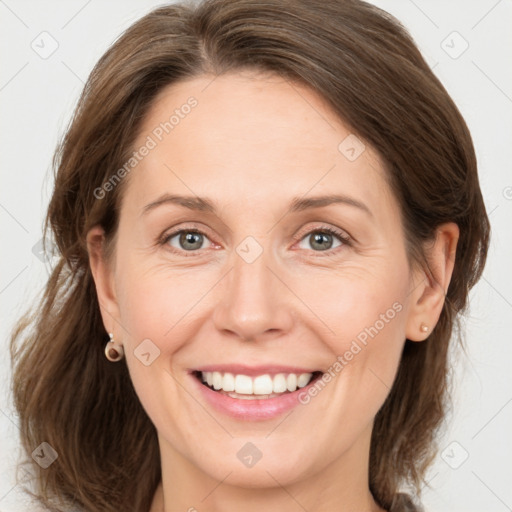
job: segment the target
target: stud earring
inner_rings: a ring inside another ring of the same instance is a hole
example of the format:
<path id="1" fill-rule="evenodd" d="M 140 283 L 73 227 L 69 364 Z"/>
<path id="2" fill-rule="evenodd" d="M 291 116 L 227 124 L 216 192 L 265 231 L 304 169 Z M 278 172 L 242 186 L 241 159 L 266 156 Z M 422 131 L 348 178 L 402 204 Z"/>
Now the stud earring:
<path id="1" fill-rule="evenodd" d="M 122 345 L 117 345 L 117 347 L 113 338 L 113 333 L 109 333 L 110 340 L 107 343 L 105 347 L 105 354 L 108 360 L 112 362 L 117 362 L 124 358 L 124 350 Z"/>
<path id="2" fill-rule="evenodd" d="M 427 333 L 429 331 L 429 327 L 426 324 L 422 323 L 420 327 L 420 329 L 423 333 Z"/>

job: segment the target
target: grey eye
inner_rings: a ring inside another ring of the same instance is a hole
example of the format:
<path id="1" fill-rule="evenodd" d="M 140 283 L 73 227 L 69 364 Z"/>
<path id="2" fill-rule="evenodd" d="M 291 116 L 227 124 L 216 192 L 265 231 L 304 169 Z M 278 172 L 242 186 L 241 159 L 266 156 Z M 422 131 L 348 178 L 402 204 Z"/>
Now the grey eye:
<path id="1" fill-rule="evenodd" d="M 313 250 L 318 251 L 325 251 L 342 245 L 341 241 L 338 242 L 338 245 L 332 246 L 338 236 L 324 231 L 319 230 L 310 233 L 304 237 L 301 241 L 302 244 L 305 239 L 309 242 Z"/>
<path id="2" fill-rule="evenodd" d="M 182 230 L 169 238 L 169 242 L 171 246 L 180 249 L 187 251 L 192 251 L 197 250 L 203 248 L 203 244 L 207 238 L 202 234 L 198 232 L 187 230 Z M 177 245 L 172 241 L 177 239 Z"/>

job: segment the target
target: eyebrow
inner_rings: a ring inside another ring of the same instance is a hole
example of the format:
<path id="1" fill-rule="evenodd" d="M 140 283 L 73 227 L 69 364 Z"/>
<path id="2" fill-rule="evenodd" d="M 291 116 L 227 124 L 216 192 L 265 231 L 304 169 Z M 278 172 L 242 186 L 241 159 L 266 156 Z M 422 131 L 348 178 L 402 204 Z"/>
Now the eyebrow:
<path id="1" fill-rule="evenodd" d="M 348 196 L 342 195 L 326 195 L 307 198 L 300 197 L 292 199 L 287 213 L 297 212 L 312 208 L 324 207 L 333 204 L 344 204 L 358 209 L 373 217 L 373 214 L 366 204 L 358 200 Z M 191 210 L 214 213 L 218 210 L 212 200 L 197 196 L 182 196 L 165 193 L 157 199 L 143 207 L 142 214 L 144 215 L 158 207 L 165 204 L 175 204 Z"/>

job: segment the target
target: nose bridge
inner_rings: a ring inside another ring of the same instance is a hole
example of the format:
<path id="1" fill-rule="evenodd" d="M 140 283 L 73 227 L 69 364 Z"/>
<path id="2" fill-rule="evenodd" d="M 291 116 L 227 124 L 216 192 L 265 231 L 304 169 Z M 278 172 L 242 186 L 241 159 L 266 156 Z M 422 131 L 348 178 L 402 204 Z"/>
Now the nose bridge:
<path id="1" fill-rule="evenodd" d="M 284 286 L 276 276 L 271 268 L 276 266 L 269 248 L 265 248 L 249 236 L 245 241 L 241 242 L 232 255 L 231 270 L 226 276 L 219 290 L 220 295 L 216 304 L 214 319 L 217 328 L 221 331 L 230 331 L 242 339 L 255 341 L 271 331 L 276 335 L 290 329 L 292 316 L 290 309 L 291 305 Z"/>

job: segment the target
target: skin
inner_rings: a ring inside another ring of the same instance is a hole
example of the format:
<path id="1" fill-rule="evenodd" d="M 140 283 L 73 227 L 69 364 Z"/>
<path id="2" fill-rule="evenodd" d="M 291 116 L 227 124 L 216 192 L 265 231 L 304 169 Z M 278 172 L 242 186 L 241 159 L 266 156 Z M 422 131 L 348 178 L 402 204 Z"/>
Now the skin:
<path id="1" fill-rule="evenodd" d="M 135 147 L 140 147 L 155 128 L 193 95 L 199 103 L 126 177 L 114 257 L 108 262 L 102 256 L 103 230 L 97 225 L 87 235 L 91 265 L 105 327 L 125 349 L 126 364 L 141 402 L 157 429 L 162 463 L 162 482 L 154 497 L 151 512 L 197 510 L 202 512 L 278 510 L 284 512 L 341 510 L 362 512 L 382 510 L 371 497 L 368 481 L 369 446 L 374 418 L 389 392 L 406 338 L 420 342 L 429 336 L 420 329 L 422 322 L 432 329 L 439 318 L 452 270 L 459 228 L 452 223 L 442 225 L 428 255 L 436 280 L 427 279 L 424 270 L 409 267 L 400 217 L 400 207 L 385 180 L 382 162 L 369 145 L 355 161 L 349 161 L 337 147 L 351 132 L 315 92 L 277 77 L 245 72 L 216 77 L 203 76 L 167 87 L 161 92 L 143 122 Z M 351 345 L 361 331 L 372 325 L 395 303 L 401 304 L 401 311 L 310 401 L 275 419 L 252 422 L 234 419 L 212 409 L 191 385 L 188 369 L 214 363 L 282 364 L 327 370 Z M 142 216 L 142 209 L 165 193 L 207 197 L 219 205 L 216 213 L 195 211 L 173 204 L 161 205 Z M 370 213 L 349 204 L 334 204 L 286 214 L 291 198 L 342 194 L 365 204 Z M 161 246 L 156 243 L 159 236 L 172 230 L 196 228 L 205 234 L 190 252 L 179 243 L 179 235 Z M 133 353 L 143 339 L 151 339 L 161 354 L 147 367 Z M 235 249 L 249 235 L 263 248 L 261 256 L 249 264 Z M 247 469 L 235 455 L 249 441 L 264 455 L 256 465 Z M 328 234 L 324 252 L 310 235 L 324 227 L 336 228 L 351 239 L 348 244 Z"/>

